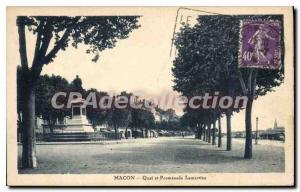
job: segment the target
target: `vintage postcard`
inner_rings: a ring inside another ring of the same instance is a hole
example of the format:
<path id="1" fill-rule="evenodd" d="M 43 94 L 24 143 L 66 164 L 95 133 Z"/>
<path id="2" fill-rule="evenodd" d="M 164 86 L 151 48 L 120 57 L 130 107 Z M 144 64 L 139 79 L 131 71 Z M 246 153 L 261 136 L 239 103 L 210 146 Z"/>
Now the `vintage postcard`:
<path id="1" fill-rule="evenodd" d="M 7 185 L 12 186 L 294 186 L 295 173 L 294 150 L 295 139 L 294 132 L 294 34 L 293 7 L 7 7 Z"/>

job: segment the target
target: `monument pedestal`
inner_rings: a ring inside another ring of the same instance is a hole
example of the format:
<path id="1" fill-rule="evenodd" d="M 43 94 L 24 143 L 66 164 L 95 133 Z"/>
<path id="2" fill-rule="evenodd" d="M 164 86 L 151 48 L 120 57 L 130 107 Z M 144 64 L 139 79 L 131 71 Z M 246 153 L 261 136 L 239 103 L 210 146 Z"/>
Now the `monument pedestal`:
<path id="1" fill-rule="evenodd" d="M 71 102 L 72 109 L 72 118 L 66 120 L 66 127 L 63 131 L 64 133 L 90 132 L 94 132 L 94 129 L 93 129 L 91 124 L 88 121 L 86 117 L 86 109 L 84 105 L 84 100 L 82 99 L 77 99 Z"/>

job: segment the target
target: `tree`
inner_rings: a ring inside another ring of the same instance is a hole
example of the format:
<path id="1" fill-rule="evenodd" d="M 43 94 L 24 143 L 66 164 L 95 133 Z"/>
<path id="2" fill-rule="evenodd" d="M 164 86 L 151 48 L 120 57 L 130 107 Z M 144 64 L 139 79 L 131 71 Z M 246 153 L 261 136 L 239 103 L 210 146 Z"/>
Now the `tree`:
<path id="1" fill-rule="evenodd" d="M 34 127 L 35 105 L 35 87 L 38 79 L 44 66 L 54 61 L 56 56 L 59 51 L 64 50 L 70 45 L 76 48 L 81 43 L 82 43 L 88 46 L 86 53 L 94 55 L 93 61 L 96 62 L 99 58 L 99 53 L 107 48 L 112 48 L 116 45 L 117 39 L 126 39 L 131 31 L 139 27 L 137 16 L 93 16 L 89 17 L 79 16 L 72 17 L 62 16 L 36 16 L 32 17 L 22 16 L 18 16 L 16 20 L 19 38 L 19 49 L 21 65 L 20 69 L 24 75 L 24 82 L 21 88 L 24 92 L 23 122 L 24 130 L 23 136 L 22 165 L 23 168 L 32 168 L 37 166 L 35 151 L 35 131 Z M 33 59 L 31 66 L 29 65 L 26 44 L 26 28 L 36 36 L 35 49 Z M 52 48 L 49 47 L 53 44 Z"/>
<path id="2" fill-rule="evenodd" d="M 39 116 L 48 123 L 50 130 L 51 133 L 53 133 L 53 129 L 58 119 L 62 119 L 67 116 L 71 114 L 71 113 L 70 109 L 67 109 L 61 110 L 53 108 L 51 104 L 51 100 L 53 95 L 58 92 L 65 91 L 69 86 L 69 85 L 68 81 L 60 76 L 51 75 L 53 76 L 51 76 L 45 75 L 40 77 L 35 88 L 36 97 L 35 106 L 36 116 Z"/>
<path id="3" fill-rule="evenodd" d="M 206 16 L 199 16 L 198 23 L 194 27 L 186 26 L 178 33 L 175 42 L 177 48 L 178 54 L 174 62 L 173 73 L 175 77 L 175 84 L 174 89 L 179 91 L 186 95 L 191 96 L 202 93 L 206 91 L 212 91 L 206 87 L 213 87 L 213 90 L 218 90 L 222 93 L 231 96 L 245 95 L 248 96 L 248 102 L 246 107 L 245 126 L 246 132 L 245 153 L 244 158 L 252 158 L 252 138 L 251 114 L 253 101 L 259 96 L 262 96 L 283 82 L 283 67 L 278 70 L 238 69 L 239 42 L 240 20 L 277 20 L 281 21 L 281 28 L 283 31 L 283 20 L 281 15 L 274 15 L 250 16 L 246 15 L 238 16 L 213 15 Z M 228 135 L 231 130 L 230 116 L 232 115 L 232 111 L 228 110 L 225 112 L 227 120 Z M 283 36 L 281 42 L 281 47 L 284 47 Z M 231 141 L 230 134 L 227 141 Z M 243 82 L 247 79 L 247 83 Z"/>
<path id="4" fill-rule="evenodd" d="M 141 105 L 141 107 L 137 108 L 131 108 L 131 114 L 132 120 L 129 126 L 132 128 L 133 137 L 136 138 L 138 137 L 138 129 L 140 129 L 142 133 L 142 137 L 147 137 L 149 129 L 155 128 L 155 118 L 150 108 L 145 107 L 145 105 L 144 104 L 148 102 L 151 106 L 152 104 L 152 103 L 148 101 L 144 100 L 141 101 L 137 96 L 132 95 L 136 104 L 137 105 Z M 145 133 L 146 130 L 146 135 Z"/>
<path id="5" fill-rule="evenodd" d="M 193 113 L 189 113 L 185 112 L 180 118 L 180 127 L 187 129 L 191 129 L 195 134 L 195 139 L 201 139 L 201 134 L 199 130 L 197 130 L 197 125 L 196 118 L 191 114 Z"/>
<path id="6" fill-rule="evenodd" d="M 181 126 L 190 128 L 194 131 L 196 140 L 197 139 L 201 139 L 204 141 L 209 140 L 209 139 L 208 135 L 210 130 L 209 129 L 210 124 L 213 123 L 213 119 L 211 117 L 211 110 L 193 109 L 192 109 L 187 106 L 184 110 L 185 113 L 183 115 L 180 119 L 180 122 Z M 206 128 L 207 126 L 207 130 L 206 132 Z"/>
<path id="7" fill-rule="evenodd" d="M 115 138 L 118 139 L 119 139 L 118 132 L 118 128 L 121 127 L 127 127 L 129 124 L 131 120 L 131 115 L 130 110 L 126 109 L 122 109 L 114 108 L 111 112 L 111 117 L 109 121 L 109 124 L 114 128 L 115 132 Z"/>
<path id="8" fill-rule="evenodd" d="M 86 113 L 87 118 L 94 128 L 98 125 L 101 125 L 105 123 L 108 123 L 109 118 L 109 114 L 110 110 L 108 109 L 104 109 L 97 106 L 95 109 L 92 105 L 88 105 L 86 109 L 87 112 Z M 85 92 L 85 99 L 90 93 L 95 94 L 96 98 L 96 102 L 99 103 L 100 99 L 105 96 L 109 96 L 107 92 L 99 91 L 97 89 L 91 88 Z"/>
<path id="9" fill-rule="evenodd" d="M 232 69 L 226 65 L 224 66 L 220 64 L 224 60 L 223 55 L 224 50 L 220 49 L 218 46 L 222 40 L 222 30 L 215 32 L 213 26 L 203 23 L 201 18 L 201 25 L 199 24 L 192 28 L 186 26 L 177 36 L 175 43 L 178 50 L 178 55 L 174 61 L 174 65 L 172 69 L 175 78 L 174 80 L 175 84 L 174 89 L 183 93 L 186 97 L 200 96 L 206 93 L 214 94 L 217 91 L 221 95 L 226 95 L 233 96 L 239 94 L 241 91 L 237 76 L 232 75 Z M 228 122 L 227 125 L 227 150 L 231 150 L 231 124 L 232 108 L 221 112 L 226 114 Z M 210 126 L 208 126 L 207 134 L 210 135 L 211 131 Z M 219 111 L 217 110 L 210 115 L 213 115 Z M 211 137 L 207 137 L 207 138 L 210 143 Z M 209 114 L 207 118 L 211 119 L 212 118 Z M 205 110 L 209 113 L 212 113 L 208 110 Z M 217 24 L 220 24 L 219 20 Z"/>
<path id="10" fill-rule="evenodd" d="M 109 123 L 114 129 L 115 131 L 115 135 L 116 139 L 119 139 L 118 134 L 118 128 L 121 127 L 125 127 L 125 136 L 127 139 L 127 128 L 131 122 L 132 120 L 132 118 L 131 109 L 127 107 L 129 106 L 122 105 L 122 108 L 117 108 L 115 107 L 110 110 L 110 114 Z M 131 93 L 126 93 L 124 90 L 121 94 L 113 98 L 114 102 L 118 102 L 117 101 L 122 99 L 122 97 L 126 97 L 129 100 L 132 95 Z"/>
<path id="11" fill-rule="evenodd" d="M 17 69 L 17 110 L 18 118 L 17 122 L 18 130 L 17 132 L 22 134 L 21 135 L 19 139 L 20 141 L 23 137 L 24 121 L 23 116 L 23 110 L 25 105 L 24 102 L 24 98 L 25 90 L 21 88 L 24 87 L 24 82 L 25 82 L 24 78 L 25 78 L 23 71 L 22 71 L 20 66 L 18 66 Z"/>
<path id="12" fill-rule="evenodd" d="M 218 135 L 218 148 L 222 148 L 222 135 L 221 120 L 221 114 L 218 118 L 218 130 L 219 128 Z"/>
<path id="13" fill-rule="evenodd" d="M 156 123 L 156 128 L 162 130 L 179 131 L 183 131 L 187 126 L 191 126 L 190 125 L 187 121 L 187 116 L 184 117 L 180 119 L 176 114 L 174 109 L 169 109 L 165 110 L 158 107 L 155 107 L 155 114 L 159 116 L 159 120 Z"/>
<path id="14" fill-rule="evenodd" d="M 176 116 L 175 110 L 170 108 L 171 109 L 164 110 L 158 107 L 158 106 L 156 107 L 155 108 L 155 112 L 159 117 L 161 122 L 162 121 L 174 121 L 178 119 L 177 114 Z"/>
<path id="15" fill-rule="evenodd" d="M 139 112 L 143 113 L 141 115 L 141 116 L 143 120 L 142 123 L 143 121 L 143 125 L 141 126 L 145 127 L 145 129 L 146 133 L 144 135 L 147 139 L 148 137 L 149 129 L 151 129 L 155 127 L 155 118 L 153 114 L 150 110 L 143 110 Z"/>

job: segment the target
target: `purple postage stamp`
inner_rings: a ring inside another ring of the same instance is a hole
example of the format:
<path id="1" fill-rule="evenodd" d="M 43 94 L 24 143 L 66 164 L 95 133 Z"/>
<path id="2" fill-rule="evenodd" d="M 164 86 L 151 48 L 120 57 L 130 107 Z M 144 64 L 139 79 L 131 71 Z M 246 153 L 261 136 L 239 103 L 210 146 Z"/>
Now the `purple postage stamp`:
<path id="1" fill-rule="evenodd" d="M 244 68 L 254 68 L 277 69 L 281 66 L 281 47 L 280 43 L 281 39 L 281 27 L 279 21 L 241 21 L 240 34 L 240 38 L 239 63 L 239 67 Z"/>

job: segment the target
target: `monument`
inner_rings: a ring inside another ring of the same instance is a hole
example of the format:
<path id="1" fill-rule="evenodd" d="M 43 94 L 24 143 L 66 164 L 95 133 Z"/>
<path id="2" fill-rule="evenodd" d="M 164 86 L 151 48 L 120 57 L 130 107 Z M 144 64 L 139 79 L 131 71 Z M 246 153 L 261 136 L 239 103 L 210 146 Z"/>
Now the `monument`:
<path id="1" fill-rule="evenodd" d="M 81 98 L 77 98 L 72 101 L 71 104 L 72 117 L 70 119 L 68 118 L 67 117 L 65 127 L 63 130 L 64 133 L 68 133 L 73 132 L 71 133 L 80 132 L 94 132 L 94 129 L 93 129 L 91 124 L 88 121 L 86 117 L 86 108 L 84 104 L 84 102 L 85 100 Z"/>

